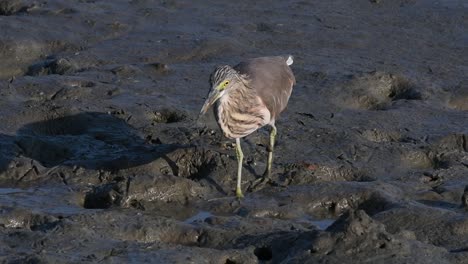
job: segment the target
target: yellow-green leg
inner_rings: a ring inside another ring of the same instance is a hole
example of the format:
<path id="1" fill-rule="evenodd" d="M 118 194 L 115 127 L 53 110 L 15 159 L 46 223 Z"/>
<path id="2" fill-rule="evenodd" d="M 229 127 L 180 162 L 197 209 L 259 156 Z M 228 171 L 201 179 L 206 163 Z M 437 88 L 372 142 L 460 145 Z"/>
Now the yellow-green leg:
<path id="1" fill-rule="evenodd" d="M 268 155 L 267 166 L 264 174 L 264 178 L 270 178 L 271 174 L 271 170 L 273 159 L 273 154 L 275 142 L 275 140 L 277 132 L 275 125 L 271 125 L 272 128 L 270 132 L 270 139 L 268 151 Z"/>
<path id="2" fill-rule="evenodd" d="M 237 178 L 236 195 L 238 198 L 242 198 L 244 197 L 242 192 L 241 185 L 242 166 L 243 162 L 243 153 L 241 148 L 240 139 L 241 138 L 236 138 L 236 153 L 238 164 Z"/>
<path id="3" fill-rule="evenodd" d="M 268 157 L 267 164 L 263 177 L 256 179 L 249 188 L 249 190 L 253 191 L 257 190 L 261 188 L 266 184 L 268 183 L 272 183 L 271 178 L 271 171 L 273 160 L 273 153 L 277 131 L 277 130 L 274 124 L 272 124 L 271 127 L 270 136 L 270 140 L 269 145 L 267 149 L 268 153 Z"/>

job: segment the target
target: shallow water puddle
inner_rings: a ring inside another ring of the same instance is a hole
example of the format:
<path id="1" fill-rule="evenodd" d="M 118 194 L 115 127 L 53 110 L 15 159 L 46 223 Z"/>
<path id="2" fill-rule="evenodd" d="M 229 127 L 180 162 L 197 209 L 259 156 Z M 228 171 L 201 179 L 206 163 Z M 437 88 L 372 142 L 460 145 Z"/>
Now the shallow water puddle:
<path id="1" fill-rule="evenodd" d="M 26 189 L 14 188 L 0 188 L 0 195 L 12 194 L 19 193 L 29 193 L 34 192 L 30 189 Z"/>
<path id="2" fill-rule="evenodd" d="M 16 188 L 0 188 L 0 205 L 26 209 L 34 209 L 34 210 L 52 214 L 69 215 L 76 214 L 82 212 L 86 212 L 86 210 L 79 206 L 73 203 L 73 195 L 69 190 L 61 188 L 30 188 L 26 189 Z"/>
<path id="3" fill-rule="evenodd" d="M 325 219 L 315 220 L 309 216 L 305 216 L 299 219 L 298 220 L 298 221 L 304 223 L 311 224 L 315 226 L 320 230 L 324 230 L 326 229 L 334 223 L 336 219 Z"/>
<path id="4" fill-rule="evenodd" d="M 190 224 L 192 223 L 199 222 L 203 221 L 209 217 L 213 216 L 214 215 L 209 212 L 205 211 L 201 211 L 189 218 L 182 222 Z"/>
<path id="5" fill-rule="evenodd" d="M 318 227 L 318 229 L 323 230 L 327 229 L 328 227 L 332 225 L 335 221 L 334 219 L 322 219 L 324 220 L 319 220 L 311 221 L 309 222 Z"/>

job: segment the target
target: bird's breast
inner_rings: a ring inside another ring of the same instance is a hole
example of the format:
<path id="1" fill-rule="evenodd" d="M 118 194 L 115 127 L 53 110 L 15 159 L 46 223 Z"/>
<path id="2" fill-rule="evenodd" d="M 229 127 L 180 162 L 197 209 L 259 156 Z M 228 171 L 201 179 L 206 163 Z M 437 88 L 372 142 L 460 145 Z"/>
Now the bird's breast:
<path id="1" fill-rule="evenodd" d="M 269 123 L 271 116 L 269 111 L 260 98 L 256 97 L 251 98 L 249 102 L 237 101 L 232 101 L 229 96 L 223 96 L 220 100 L 217 111 L 217 120 L 220 127 L 226 137 L 231 138 L 242 138 L 252 133 L 259 128 Z"/>

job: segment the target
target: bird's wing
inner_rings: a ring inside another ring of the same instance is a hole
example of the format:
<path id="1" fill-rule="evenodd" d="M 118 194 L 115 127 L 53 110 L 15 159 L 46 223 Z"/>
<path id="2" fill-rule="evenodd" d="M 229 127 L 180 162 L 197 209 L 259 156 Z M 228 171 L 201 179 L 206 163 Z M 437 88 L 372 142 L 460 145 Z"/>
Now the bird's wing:
<path id="1" fill-rule="evenodd" d="M 292 63 L 292 57 L 288 56 L 276 56 L 274 57 L 262 57 L 249 60 L 240 63 L 234 67 L 239 73 L 247 76 L 248 82 L 248 86 L 256 91 L 257 95 L 261 98 L 270 112 L 273 120 L 285 109 L 292 91 L 292 88 L 295 83 L 295 78 L 287 62 Z"/>

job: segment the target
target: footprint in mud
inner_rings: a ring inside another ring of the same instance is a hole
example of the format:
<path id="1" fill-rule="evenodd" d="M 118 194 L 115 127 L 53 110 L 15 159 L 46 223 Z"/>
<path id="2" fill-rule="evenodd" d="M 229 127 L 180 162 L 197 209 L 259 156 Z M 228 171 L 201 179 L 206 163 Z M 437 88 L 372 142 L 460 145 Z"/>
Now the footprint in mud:
<path id="1" fill-rule="evenodd" d="M 357 76 L 352 76 L 351 80 L 347 83 L 345 87 L 339 89 L 337 99 L 338 104 L 355 109 L 372 110 L 385 110 L 389 108 L 393 101 L 402 100 L 420 100 L 424 98 L 415 85 L 405 78 L 401 76 L 380 72 L 372 72 Z"/>

